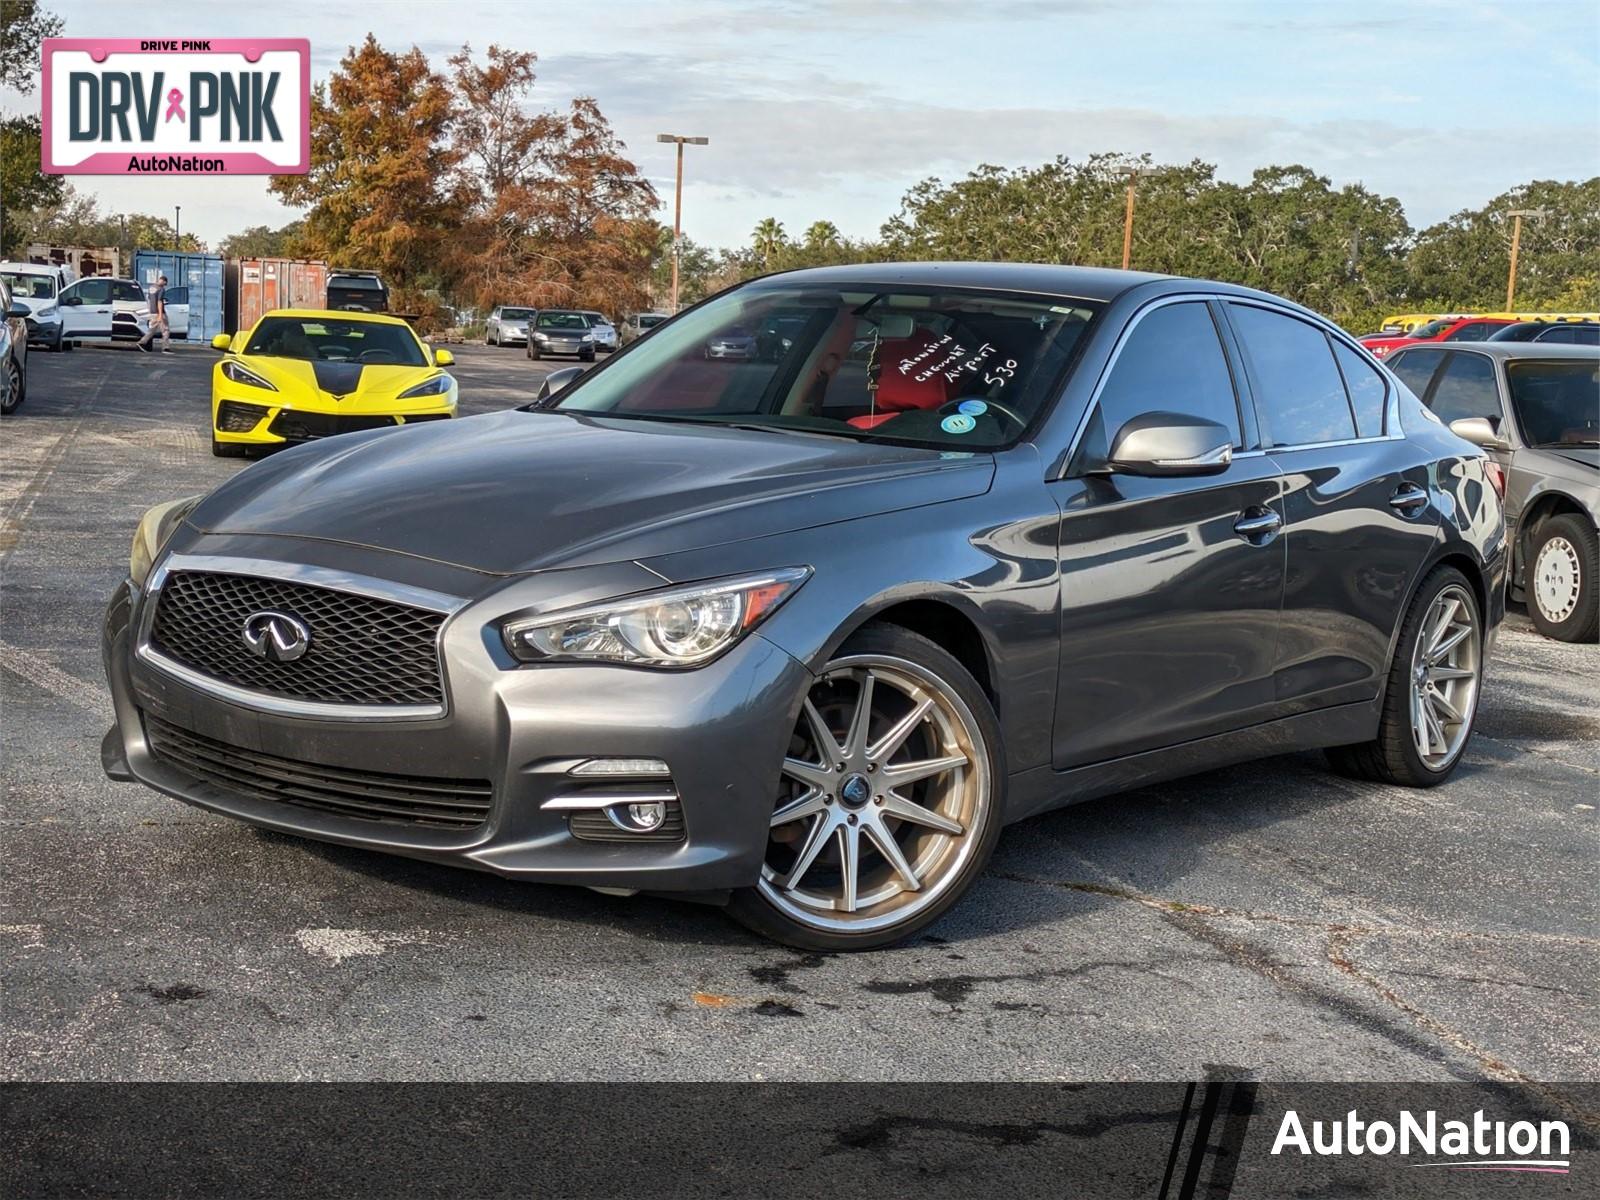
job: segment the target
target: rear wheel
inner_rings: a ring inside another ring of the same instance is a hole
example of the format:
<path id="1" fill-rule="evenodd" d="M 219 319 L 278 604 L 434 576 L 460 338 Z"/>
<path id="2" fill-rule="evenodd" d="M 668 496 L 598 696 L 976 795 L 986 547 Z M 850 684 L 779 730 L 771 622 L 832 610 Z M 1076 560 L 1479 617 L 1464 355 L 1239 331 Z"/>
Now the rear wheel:
<path id="1" fill-rule="evenodd" d="M 25 400 L 26 388 L 26 379 L 14 356 L 8 353 L 6 357 L 4 387 L 3 396 L 0 396 L 0 413 L 11 413 Z"/>
<path id="2" fill-rule="evenodd" d="M 958 660 L 928 639 L 894 626 L 870 626 L 850 638 L 808 691 L 791 742 L 773 812 L 768 845 L 758 886 L 735 894 L 729 909 L 738 920 L 767 937 L 790 945 L 821 950 L 871 949 L 902 941 L 932 923 L 966 891 L 982 871 L 1000 834 L 1005 768 L 997 722 L 986 695 Z"/>
<path id="3" fill-rule="evenodd" d="M 1595 530 L 1583 517 L 1565 513 L 1542 522 L 1534 534 L 1524 582 L 1529 616 L 1543 635 L 1568 642 L 1594 642 L 1600 632 L 1600 596 L 1597 592 L 1597 577 L 1600 573 L 1600 543 Z"/>
<path id="4" fill-rule="evenodd" d="M 1342 773 L 1392 784 L 1430 788 L 1445 781 L 1456 769 L 1472 732 L 1482 674 L 1483 626 L 1478 603 L 1468 580 L 1454 568 L 1439 567 L 1426 578 L 1408 611 L 1388 678 L 1378 736 L 1371 742 L 1328 750 L 1329 761 Z"/>

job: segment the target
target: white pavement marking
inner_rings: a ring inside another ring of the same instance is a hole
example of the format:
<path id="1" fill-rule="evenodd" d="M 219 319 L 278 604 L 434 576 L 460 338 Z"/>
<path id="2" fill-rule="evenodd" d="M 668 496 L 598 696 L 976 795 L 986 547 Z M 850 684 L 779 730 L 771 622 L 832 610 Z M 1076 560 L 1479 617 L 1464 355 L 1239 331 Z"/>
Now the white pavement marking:
<path id="1" fill-rule="evenodd" d="M 4 643 L 0 643 L 0 667 L 96 716 L 108 721 L 115 717 L 109 697 L 103 688 L 88 683 L 58 668 L 40 657 Z"/>
<path id="2" fill-rule="evenodd" d="M 382 955 L 389 946 L 430 944 L 426 937 L 395 933 L 373 933 L 361 930 L 321 927 L 298 929 L 294 936 L 301 946 L 308 954 L 325 959 L 335 965 L 340 965 L 346 958 Z"/>

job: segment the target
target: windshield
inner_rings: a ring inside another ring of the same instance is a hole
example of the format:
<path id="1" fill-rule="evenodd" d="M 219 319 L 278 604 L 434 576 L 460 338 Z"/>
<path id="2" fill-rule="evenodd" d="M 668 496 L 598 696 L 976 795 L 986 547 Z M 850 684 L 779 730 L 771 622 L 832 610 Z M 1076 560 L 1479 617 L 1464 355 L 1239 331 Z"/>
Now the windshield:
<path id="1" fill-rule="evenodd" d="M 570 387 L 556 406 L 558 410 L 792 430 L 964 450 L 998 447 L 1015 441 L 1055 393 L 1096 306 L 1085 302 L 943 288 L 876 287 L 852 283 L 846 287 L 762 285 L 735 290 L 687 313 L 602 371 Z M 712 348 L 731 339 L 754 343 L 739 355 L 712 354 Z"/>
<path id="2" fill-rule="evenodd" d="M 540 329 L 571 330 L 588 330 L 590 321 L 584 314 L 576 312 L 543 312 L 537 318 L 536 327 Z"/>
<path id="3" fill-rule="evenodd" d="M 244 352 L 248 355 L 319 361 L 343 361 L 379 365 L 425 366 L 429 363 L 419 342 L 405 325 L 324 318 L 265 317 L 257 325 Z"/>
<path id="4" fill-rule="evenodd" d="M 381 290 L 382 286 L 381 282 L 378 278 L 370 276 L 349 276 L 336 274 L 330 276 L 328 280 L 328 287 L 356 290 Z"/>
<path id="5" fill-rule="evenodd" d="M 50 276 L 11 272 L 0 272 L 0 276 L 11 289 L 15 297 L 31 299 L 50 299 L 55 295 L 52 281 Z"/>
<path id="6" fill-rule="evenodd" d="M 1413 338 L 1424 339 L 1435 337 L 1441 333 L 1454 322 L 1446 320 L 1435 320 L 1413 329 L 1409 335 Z"/>
<path id="7" fill-rule="evenodd" d="M 1525 442 L 1531 446 L 1594 445 L 1600 437 L 1600 357 L 1586 359 L 1558 361 L 1515 361 L 1505 364 L 1512 403 Z"/>
<path id="8" fill-rule="evenodd" d="M 533 316 L 533 310 L 525 308 L 507 308 L 502 310 L 501 315 L 501 320 L 526 320 Z"/>
<path id="9" fill-rule="evenodd" d="M 660 324 L 667 319 L 664 315 L 640 315 L 637 319 L 637 324 L 640 329 L 647 329 L 652 328 Z"/>
<path id="10" fill-rule="evenodd" d="M 589 319 L 592 325 L 599 326 L 609 326 L 610 322 L 603 314 L 596 312 L 584 312 L 583 315 Z"/>

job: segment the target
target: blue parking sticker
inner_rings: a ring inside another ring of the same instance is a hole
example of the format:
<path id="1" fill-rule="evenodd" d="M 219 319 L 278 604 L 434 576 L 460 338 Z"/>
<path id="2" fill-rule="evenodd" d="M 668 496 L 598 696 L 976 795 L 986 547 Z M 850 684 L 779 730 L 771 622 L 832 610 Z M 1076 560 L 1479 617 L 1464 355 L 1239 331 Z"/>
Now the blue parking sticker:
<path id="1" fill-rule="evenodd" d="M 957 413 L 944 418 L 941 422 L 941 427 L 945 432 L 953 434 L 963 434 L 971 432 L 976 427 L 976 421 L 972 416 L 961 413 Z"/>
<path id="2" fill-rule="evenodd" d="M 988 409 L 986 402 L 980 399 L 968 399 L 960 402 L 958 406 L 958 412 L 964 414 L 975 417 L 985 414 Z"/>

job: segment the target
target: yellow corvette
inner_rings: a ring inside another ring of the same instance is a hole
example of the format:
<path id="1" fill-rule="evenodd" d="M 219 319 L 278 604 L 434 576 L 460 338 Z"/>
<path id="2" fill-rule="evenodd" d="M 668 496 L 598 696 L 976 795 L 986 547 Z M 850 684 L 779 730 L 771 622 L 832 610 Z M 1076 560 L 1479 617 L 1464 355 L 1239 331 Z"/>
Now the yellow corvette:
<path id="1" fill-rule="evenodd" d="M 227 353 L 214 367 L 212 391 L 212 450 L 219 457 L 241 457 L 252 447 L 271 447 L 343 433 L 454 417 L 457 406 L 457 382 L 440 368 L 454 364 L 452 353 L 427 347 L 404 320 L 380 314 L 307 310 L 276 310 L 263 315 L 252 329 L 233 336 L 218 334 L 211 345 Z"/>

